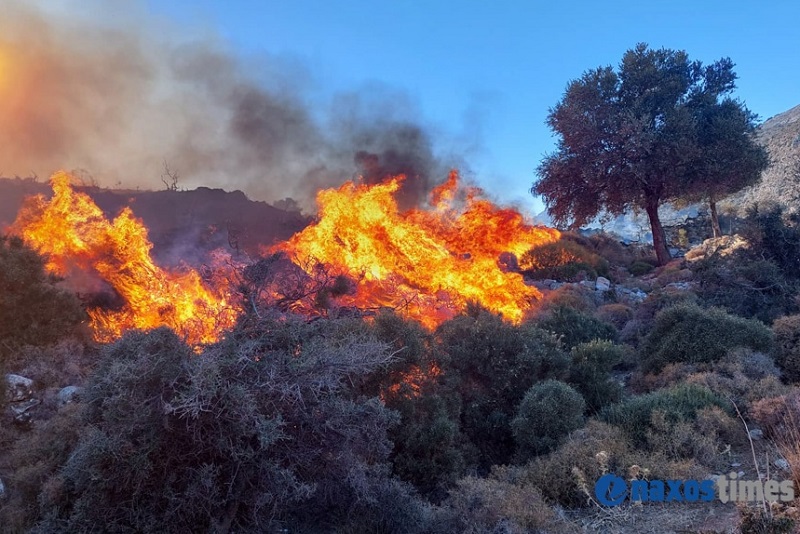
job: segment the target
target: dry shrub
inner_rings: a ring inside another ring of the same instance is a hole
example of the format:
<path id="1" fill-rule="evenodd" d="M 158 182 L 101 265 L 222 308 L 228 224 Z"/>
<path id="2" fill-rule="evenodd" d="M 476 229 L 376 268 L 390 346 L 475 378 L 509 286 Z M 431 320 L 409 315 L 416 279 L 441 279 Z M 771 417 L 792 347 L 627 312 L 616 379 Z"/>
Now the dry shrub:
<path id="1" fill-rule="evenodd" d="M 599 307 L 595 315 L 601 320 L 611 324 L 621 330 L 633 317 L 634 313 L 632 308 L 626 305 L 619 303 L 611 303 Z"/>
<path id="2" fill-rule="evenodd" d="M 664 480 L 669 479 L 698 477 L 703 476 L 703 469 L 692 459 L 673 460 L 660 453 L 647 454 L 634 449 L 625 435 L 620 429 L 596 420 L 591 420 L 585 427 L 574 432 L 561 447 L 548 455 L 539 457 L 522 467 L 511 469 L 517 484 L 534 484 L 546 499 L 570 507 L 581 507 L 589 504 L 585 489 L 591 489 L 602 475 L 609 472 L 628 478 L 632 468 L 645 477 Z M 580 472 L 580 480 L 574 475 Z"/>
<path id="3" fill-rule="evenodd" d="M 762 427 L 765 432 L 775 443 L 782 456 L 788 461 L 792 477 L 796 488 L 800 486 L 800 390 L 794 388 L 789 394 L 763 399 L 754 403 L 750 411 L 750 416 Z"/>
<path id="4" fill-rule="evenodd" d="M 537 316 L 544 314 L 553 309 L 561 307 L 567 307 L 589 313 L 593 312 L 597 306 L 594 291 L 579 285 L 565 285 L 555 290 L 545 293 L 537 308 Z"/>
<path id="5" fill-rule="evenodd" d="M 459 481 L 443 505 L 438 531 L 471 533 L 500 532 L 511 534 L 522 534 L 530 532 L 557 532 L 563 529 L 564 525 L 557 517 L 553 510 L 545 503 L 539 490 L 530 483 L 516 483 L 506 470 L 498 469 L 487 478 L 467 477 Z"/>

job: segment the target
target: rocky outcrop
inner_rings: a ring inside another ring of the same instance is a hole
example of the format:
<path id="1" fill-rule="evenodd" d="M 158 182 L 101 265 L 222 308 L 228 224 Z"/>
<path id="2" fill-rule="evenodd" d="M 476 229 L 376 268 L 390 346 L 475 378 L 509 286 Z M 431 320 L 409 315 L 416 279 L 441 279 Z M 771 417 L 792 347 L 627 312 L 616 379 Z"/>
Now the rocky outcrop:
<path id="1" fill-rule="evenodd" d="M 38 399 L 34 398 L 33 393 L 34 382 L 30 379 L 16 374 L 5 374 L 6 388 L 6 399 L 8 403 L 8 409 L 14 422 L 23 425 L 30 423 L 32 416 L 31 410 L 42 402 Z"/>

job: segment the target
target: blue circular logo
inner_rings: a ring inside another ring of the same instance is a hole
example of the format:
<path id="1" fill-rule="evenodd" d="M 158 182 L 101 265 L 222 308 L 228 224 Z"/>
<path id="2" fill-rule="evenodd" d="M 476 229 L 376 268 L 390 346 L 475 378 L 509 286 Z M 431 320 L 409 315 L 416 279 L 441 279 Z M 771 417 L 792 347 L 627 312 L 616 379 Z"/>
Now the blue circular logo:
<path id="1" fill-rule="evenodd" d="M 617 506 L 623 503 L 627 496 L 628 492 L 628 487 L 626 481 L 622 478 L 612 474 L 606 474 L 599 479 L 595 485 L 595 496 L 599 503 L 605 506 Z"/>

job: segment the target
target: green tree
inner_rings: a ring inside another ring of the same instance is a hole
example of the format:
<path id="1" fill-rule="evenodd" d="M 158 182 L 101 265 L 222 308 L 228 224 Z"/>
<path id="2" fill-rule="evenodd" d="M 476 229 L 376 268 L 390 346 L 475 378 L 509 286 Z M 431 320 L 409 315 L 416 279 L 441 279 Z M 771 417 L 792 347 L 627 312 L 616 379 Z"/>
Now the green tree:
<path id="1" fill-rule="evenodd" d="M 749 111 L 741 102 L 728 97 L 719 102 L 717 93 L 707 93 L 697 98 L 695 107 L 697 134 L 697 160 L 691 169 L 687 200 L 703 200 L 708 202 L 714 238 L 722 235 L 716 207 L 717 201 L 744 188 L 756 184 L 769 163 L 768 153 L 765 148 L 757 143 L 754 136 L 757 116 Z M 726 92 L 733 88 L 733 72 L 729 69 L 719 75 L 732 78 L 719 89 Z"/>
<path id="2" fill-rule="evenodd" d="M 685 198 L 687 194 L 721 194 L 710 182 L 738 179 L 731 171 L 736 165 L 722 165 L 723 158 L 707 155 L 710 150 L 732 149 L 731 139 L 739 140 L 737 126 L 750 131 L 752 117 L 740 103 L 729 99 L 720 103 L 718 99 L 734 89 L 733 63 L 727 57 L 705 67 L 698 61 L 690 61 L 686 52 L 667 49 L 652 50 L 644 43 L 625 53 L 617 72 L 610 65 L 587 71 L 580 78 L 570 82 L 562 99 L 549 113 L 547 124 L 560 137 L 556 151 L 545 158 L 537 169 L 538 179 L 531 192 L 542 196 L 553 219 L 559 224 L 582 225 L 601 213 L 621 214 L 632 208 L 644 210 L 650 221 L 654 245 L 659 262 L 664 265 L 670 257 L 658 210 L 662 202 Z M 724 112 L 737 105 L 748 120 L 738 122 Z M 727 118 L 717 122 L 710 119 L 718 114 Z M 725 125 L 720 133 L 715 125 Z M 736 189 L 733 182 L 726 191 Z"/>

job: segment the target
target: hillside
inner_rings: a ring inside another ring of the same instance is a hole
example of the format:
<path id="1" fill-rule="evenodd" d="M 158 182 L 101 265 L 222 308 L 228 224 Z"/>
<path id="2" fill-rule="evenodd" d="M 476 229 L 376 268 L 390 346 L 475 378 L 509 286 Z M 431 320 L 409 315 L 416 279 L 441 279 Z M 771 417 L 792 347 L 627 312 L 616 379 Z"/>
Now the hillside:
<path id="1" fill-rule="evenodd" d="M 202 187 L 188 191 L 149 191 L 104 189 L 96 187 L 77 188 L 89 195 L 108 217 L 114 217 L 126 206 L 130 206 L 136 216 L 142 219 L 147 227 L 154 246 L 153 254 L 160 263 L 171 264 L 180 259 L 185 261 L 203 257 L 205 252 L 223 246 L 238 245 L 239 249 L 251 254 L 258 252 L 259 245 L 268 245 L 285 240 L 306 226 L 308 220 L 298 212 L 283 211 L 264 202 L 251 200 L 241 191 L 230 192 Z M 0 228 L 4 228 L 13 222 L 25 198 L 36 194 L 51 195 L 49 185 L 31 180 L 2 178 L 0 182 Z"/>
<path id="2" fill-rule="evenodd" d="M 776 202 L 794 210 L 800 195 L 800 105 L 766 120 L 759 128 L 758 139 L 767 147 L 772 164 L 763 175 L 761 183 L 734 196 L 727 202 L 730 207 L 741 206 L 747 207 L 757 203 Z"/>

